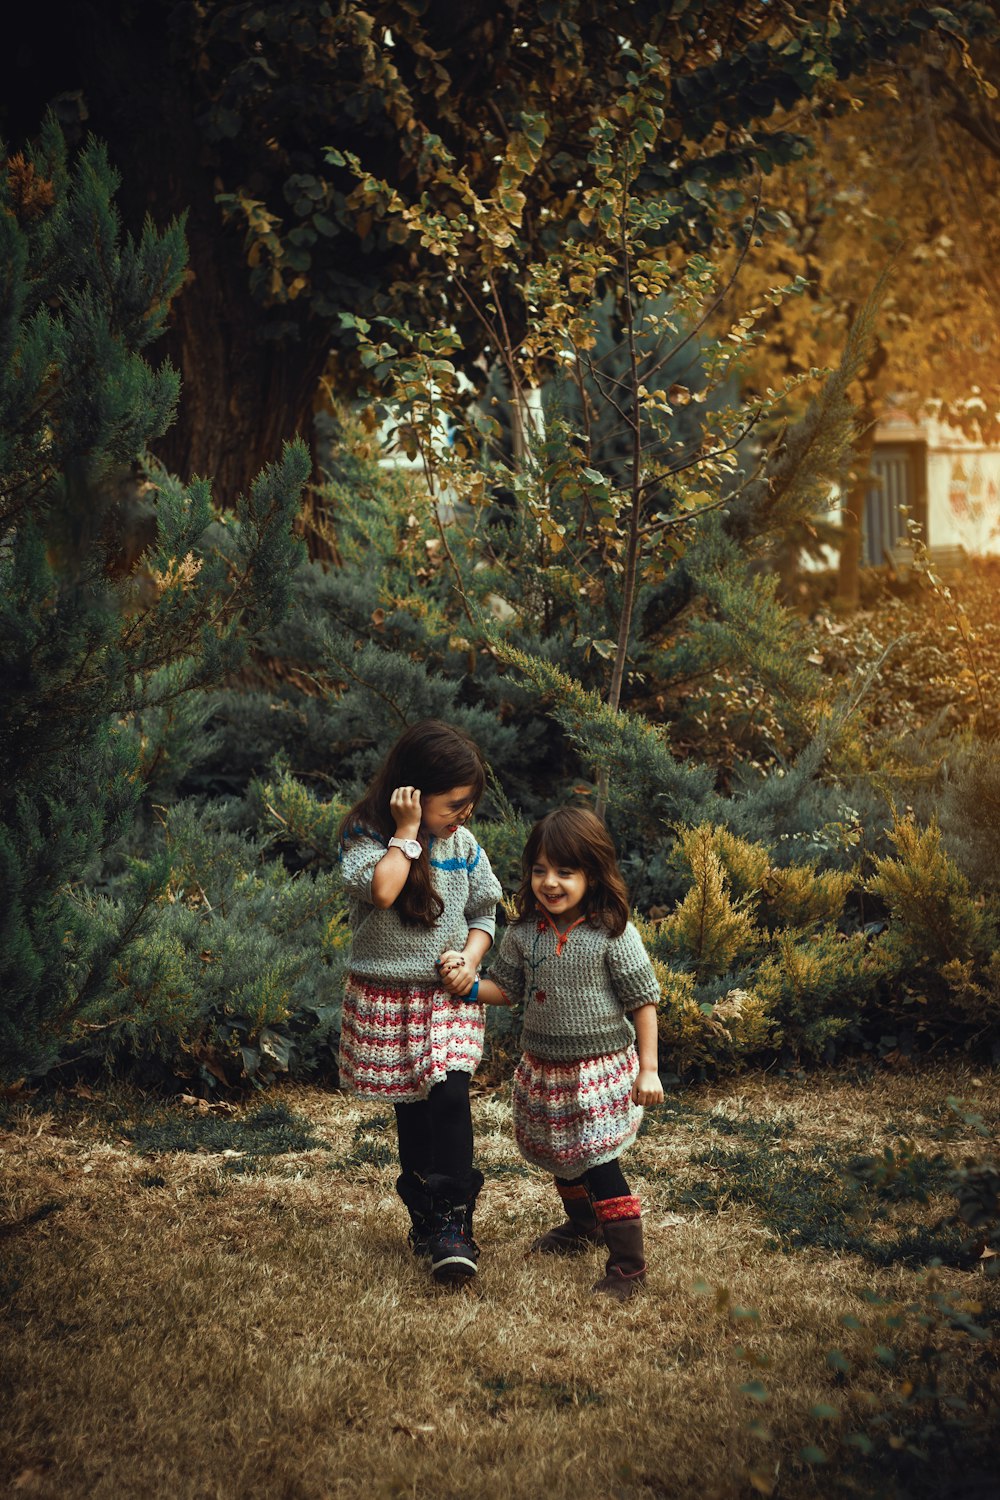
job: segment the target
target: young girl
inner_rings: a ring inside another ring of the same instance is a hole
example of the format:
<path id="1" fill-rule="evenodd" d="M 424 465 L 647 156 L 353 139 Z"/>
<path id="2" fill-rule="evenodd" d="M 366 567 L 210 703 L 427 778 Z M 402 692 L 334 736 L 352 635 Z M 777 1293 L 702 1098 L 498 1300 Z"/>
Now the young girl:
<path id="1" fill-rule="evenodd" d="M 396 742 L 363 797 L 346 815 L 341 826 L 342 874 L 349 897 L 352 938 L 340 1043 L 341 1085 L 359 1095 L 391 1100 L 395 1110 L 401 1171 L 395 1187 L 411 1216 L 410 1242 L 416 1254 L 430 1254 L 433 1275 L 440 1281 L 463 1281 L 476 1274 L 479 1251 L 472 1236 L 472 1210 L 484 1178 L 474 1169 L 469 1083 L 483 1052 L 484 1012 L 475 995 L 479 964 L 492 942 L 500 888 L 484 852 L 464 825 L 485 789 L 484 764 L 477 745 L 463 732 L 434 719 L 409 727 Z"/>
<path id="2" fill-rule="evenodd" d="M 480 984 L 479 997 L 489 1003 L 524 1003 L 523 1055 L 514 1078 L 513 1103 L 515 1138 L 525 1160 L 553 1173 L 567 1218 L 532 1244 L 533 1251 L 567 1254 L 604 1243 L 609 1251 L 605 1275 L 592 1289 L 623 1301 L 634 1293 L 646 1275 L 639 1203 L 619 1167 L 618 1156 L 637 1134 L 644 1106 L 662 1102 L 663 1093 L 657 1070 L 656 1006 L 660 988 L 638 932 L 629 919 L 628 897 L 610 837 L 602 822 L 588 810 L 566 806 L 547 815 L 531 830 L 522 859 L 523 880 L 515 899 L 517 919 L 506 929 L 494 962 Z"/>

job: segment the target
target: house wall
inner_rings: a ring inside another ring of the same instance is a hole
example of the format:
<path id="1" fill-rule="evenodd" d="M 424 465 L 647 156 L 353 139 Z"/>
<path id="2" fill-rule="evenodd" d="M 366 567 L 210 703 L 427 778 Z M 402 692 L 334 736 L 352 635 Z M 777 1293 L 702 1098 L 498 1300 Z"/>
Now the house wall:
<path id="1" fill-rule="evenodd" d="M 927 449 L 927 541 L 932 550 L 944 547 L 961 546 L 971 556 L 1000 555 L 1000 451 L 966 444 Z"/>
<path id="2" fill-rule="evenodd" d="M 930 418 L 918 423 L 899 417 L 879 424 L 875 434 L 875 458 L 910 454 L 908 476 L 903 486 L 912 517 L 918 524 L 932 554 L 945 554 L 959 548 L 968 556 L 1000 556 L 1000 450 L 967 440 L 960 431 Z M 804 572 L 837 568 L 838 549 L 833 546 L 824 548 L 821 559 L 800 559 Z M 822 519 L 836 527 L 841 523 L 841 497 L 832 489 L 830 510 Z M 866 506 L 866 539 L 863 566 L 880 561 L 867 555 L 873 546 L 868 536 L 870 496 Z M 886 485 L 886 463 L 873 462 L 873 484 Z M 896 549 L 905 555 L 905 526 L 900 526 L 901 540 Z M 895 498 L 899 486 L 897 474 L 890 487 Z"/>

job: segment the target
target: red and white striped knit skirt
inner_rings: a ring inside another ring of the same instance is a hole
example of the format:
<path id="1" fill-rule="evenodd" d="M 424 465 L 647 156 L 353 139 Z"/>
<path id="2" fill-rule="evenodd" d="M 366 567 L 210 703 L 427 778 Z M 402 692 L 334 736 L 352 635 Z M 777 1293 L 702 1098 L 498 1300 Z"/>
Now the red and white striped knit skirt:
<path id="1" fill-rule="evenodd" d="M 515 1073 L 512 1098 L 515 1139 L 522 1156 L 530 1163 L 563 1178 L 575 1178 L 596 1165 L 615 1159 L 637 1134 L 644 1111 L 631 1100 L 631 1088 L 640 1068 L 634 1046 L 622 1051 L 576 1061 L 552 1061 L 524 1053 Z"/>
<path id="2" fill-rule="evenodd" d="M 444 990 L 418 985 L 395 986 L 349 976 L 346 983 L 341 1026 L 339 1070 L 342 1088 L 363 1096 L 386 1098 L 395 1104 L 425 1099 L 433 1086 L 444 1081 L 448 1071 L 474 1072 L 483 1054 L 484 1007 L 455 1000 Z"/>

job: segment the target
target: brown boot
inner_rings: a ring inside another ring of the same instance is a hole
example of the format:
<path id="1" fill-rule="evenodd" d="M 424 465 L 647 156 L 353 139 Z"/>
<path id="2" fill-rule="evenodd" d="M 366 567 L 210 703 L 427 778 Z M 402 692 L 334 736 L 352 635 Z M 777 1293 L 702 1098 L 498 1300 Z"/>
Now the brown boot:
<path id="1" fill-rule="evenodd" d="M 530 1247 L 530 1252 L 566 1255 L 578 1254 L 590 1248 L 604 1244 L 604 1239 L 597 1221 L 589 1194 L 583 1183 L 562 1184 L 556 1180 L 556 1187 L 562 1199 L 567 1218 L 565 1222 L 557 1226 L 535 1240 Z"/>
<path id="2" fill-rule="evenodd" d="M 593 1206 L 609 1252 L 604 1277 L 592 1287 L 592 1291 L 606 1294 L 623 1303 L 637 1292 L 645 1279 L 646 1263 L 644 1258 L 640 1200 L 632 1195 L 613 1199 L 597 1200 Z"/>

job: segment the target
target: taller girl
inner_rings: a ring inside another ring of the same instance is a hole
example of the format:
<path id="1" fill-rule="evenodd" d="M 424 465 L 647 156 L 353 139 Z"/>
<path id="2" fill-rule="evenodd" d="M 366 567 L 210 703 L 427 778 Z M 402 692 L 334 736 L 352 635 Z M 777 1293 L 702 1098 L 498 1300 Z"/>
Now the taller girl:
<path id="1" fill-rule="evenodd" d="M 484 1178 L 474 1168 L 469 1083 L 483 1053 L 484 1009 L 476 1000 L 479 962 L 492 944 L 501 889 L 485 853 L 465 826 L 485 788 L 484 762 L 476 743 L 463 732 L 435 719 L 407 728 L 394 745 L 362 798 L 349 811 L 341 824 L 342 876 L 349 896 L 352 939 L 341 1030 L 340 1074 L 343 1087 L 361 1096 L 384 1099 L 394 1104 L 401 1171 L 395 1186 L 411 1218 L 410 1244 L 417 1255 L 429 1254 L 435 1279 L 453 1283 L 475 1276 L 479 1251 L 472 1236 L 472 1211 Z"/>

